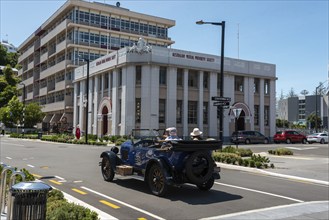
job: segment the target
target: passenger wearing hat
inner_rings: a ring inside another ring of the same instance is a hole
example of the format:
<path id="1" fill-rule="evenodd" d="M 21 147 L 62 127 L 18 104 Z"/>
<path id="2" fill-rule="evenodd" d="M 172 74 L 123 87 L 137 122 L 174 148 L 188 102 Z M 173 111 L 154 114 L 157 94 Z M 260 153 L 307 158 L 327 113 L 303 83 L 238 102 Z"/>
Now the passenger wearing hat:
<path id="1" fill-rule="evenodd" d="M 200 131 L 199 128 L 194 128 L 192 132 L 190 134 L 192 138 L 192 140 L 202 140 L 202 137 L 201 136 L 203 132 Z"/>
<path id="2" fill-rule="evenodd" d="M 168 133 L 168 138 L 167 136 L 165 140 L 180 140 L 182 139 L 178 137 L 177 134 L 177 129 L 174 127 L 169 127 L 171 128 L 167 128 L 166 130 Z"/>

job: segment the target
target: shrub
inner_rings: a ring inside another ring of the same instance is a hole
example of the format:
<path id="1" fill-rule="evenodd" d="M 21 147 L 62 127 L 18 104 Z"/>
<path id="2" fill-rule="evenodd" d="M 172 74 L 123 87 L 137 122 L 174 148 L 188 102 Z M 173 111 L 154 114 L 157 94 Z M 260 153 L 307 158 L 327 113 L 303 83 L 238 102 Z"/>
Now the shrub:
<path id="1" fill-rule="evenodd" d="M 115 143 L 116 146 L 122 146 L 120 145 L 126 141 L 127 140 L 123 138 L 120 138 L 116 140 Z"/>
<path id="2" fill-rule="evenodd" d="M 291 150 L 284 148 L 279 148 L 275 150 L 269 150 L 268 152 L 269 154 L 280 155 L 293 155 L 293 152 Z"/>
<path id="3" fill-rule="evenodd" d="M 249 165 L 250 163 L 250 167 L 255 167 L 255 161 L 254 160 L 250 160 Z"/>

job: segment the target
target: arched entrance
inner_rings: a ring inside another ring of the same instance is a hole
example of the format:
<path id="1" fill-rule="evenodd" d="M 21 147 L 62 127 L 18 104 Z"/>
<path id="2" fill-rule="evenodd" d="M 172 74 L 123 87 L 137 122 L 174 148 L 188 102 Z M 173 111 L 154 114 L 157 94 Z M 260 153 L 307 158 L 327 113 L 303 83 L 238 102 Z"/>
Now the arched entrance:
<path id="1" fill-rule="evenodd" d="M 108 133 L 108 115 L 107 117 L 108 111 L 108 109 L 105 105 L 102 110 L 103 124 L 102 135 L 104 135 Z"/>
<path id="2" fill-rule="evenodd" d="M 242 110 L 238 118 L 237 119 L 237 123 L 236 121 L 237 125 L 237 129 L 238 131 L 241 130 L 245 130 L 245 112 Z"/>
<path id="3" fill-rule="evenodd" d="M 104 135 L 111 135 L 112 133 L 111 126 L 112 128 L 112 122 L 111 115 L 112 117 L 111 103 L 111 99 L 108 97 L 104 97 L 100 102 L 99 106 L 98 107 L 98 112 L 97 133 L 99 136 Z"/>

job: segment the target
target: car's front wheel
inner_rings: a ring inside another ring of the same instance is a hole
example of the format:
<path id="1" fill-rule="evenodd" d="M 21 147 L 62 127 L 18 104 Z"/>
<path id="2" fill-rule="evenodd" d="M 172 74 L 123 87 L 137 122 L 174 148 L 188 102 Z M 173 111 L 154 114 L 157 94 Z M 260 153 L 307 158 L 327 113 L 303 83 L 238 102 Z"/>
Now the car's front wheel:
<path id="1" fill-rule="evenodd" d="M 325 143 L 325 140 L 323 139 L 321 139 L 320 143 L 323 144 Z"/>
<path id="2" fill-rule="evenodd" d="M 264 140 L 264 144 L 269 144 L 269 139 L 265 138 Z"/>
<path id="3" fill-rule="evenodd" d="M 201 184 L 197 185 L 198 188 L 203 191 L 207 191 L 211 189 L 214 184 L 214 180 L 215 181 L 213 177 L 212 176 L 209 180 Z"/>
<path id="4" fill-rule="evenodd" d="M 307 142 L 306 138 L 305 140 L 304 138 L 302 141 L 303 144 L 306 144 Z"/>
<path id="5" fill-rule="evenodd" d="M 149 186 L 152 193 L 157 196 L 161 196 L 165 195 L 166 192 L 168 187 L 165 182 L 165 176 L 160 166 L 156 164 L 155 164 L 153 165 L 152 165 L 148 173 L 147 182 Z"/>
<path id="6" fill-rule="evenodd" d="M 286 141 L 287 144 L 291 144 L 291 140 L 288 138 Z"/>
<path id="7" fill-rule="evenodd" d="M 114 168 L 111 164 L 110 159 L 107 157 L 103 157 L 102 160 L 101 165 L 101 169 L 102 175 L 104 179 L 104 180 L 109 182 L 113 181 L 114 175 L 115 175 Z"/>

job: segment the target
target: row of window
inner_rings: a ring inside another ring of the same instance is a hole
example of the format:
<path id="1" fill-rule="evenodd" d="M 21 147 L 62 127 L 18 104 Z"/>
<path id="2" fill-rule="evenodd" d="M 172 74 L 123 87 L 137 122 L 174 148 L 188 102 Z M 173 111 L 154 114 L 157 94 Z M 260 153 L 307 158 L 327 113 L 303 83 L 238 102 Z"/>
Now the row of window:
<path id="1" fill-rule="evenodd" d="M 242 76 L 235 76 L 235 91 L 242 92 L 244 92 L 244 77 Z M 261 91 L 259 91 L 260 83 L 260 79 L 258 78 L 254 78 L 254 84 L 253 91 L 256 95 L 257 94 Z M 264 81 L 264 94 L 269 95 L 270 93 L 270 80 L 266 79 Z"/>
<path id="2" fill-rule="evenodd" d="M 99 27 L 106 29 L 109 29 L 119 31 L 125 31 L 138 34 L 147 35 L 151 35 L 162 38 L 167 38 L 167 28 L 142 23 L 119 18 L 92 13 L 78 10 L 75 10 L 75 12 L 70 14 L 69 19 L 76 23 L 81 23 Z"/>
<path id="3" fill-rule="evenodd" d="M 270 115 L 270 107 L 268 106 L 264 106 L 264 125 L 267 126 L 269 125 Z M 259 116 L 260 111 L 260 107 L 259 105 L 255 105 L 254 108 L 254 125 L 259 125 L 259 120 L 260 114 Z"/>

